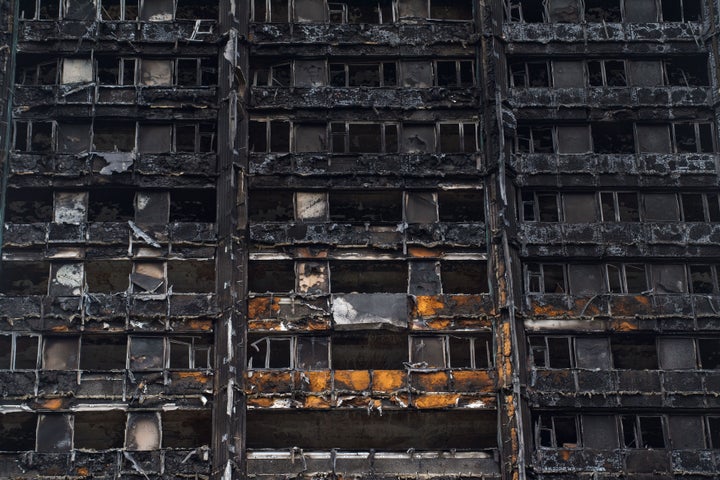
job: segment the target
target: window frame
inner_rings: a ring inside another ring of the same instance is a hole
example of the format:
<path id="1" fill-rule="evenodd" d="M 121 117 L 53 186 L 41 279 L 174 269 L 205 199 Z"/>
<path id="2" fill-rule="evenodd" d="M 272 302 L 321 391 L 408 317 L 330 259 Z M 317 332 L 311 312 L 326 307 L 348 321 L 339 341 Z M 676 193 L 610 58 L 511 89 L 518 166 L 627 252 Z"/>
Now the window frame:
<path id="1" fill-rule="evenodd" d="M 41 369 L 41 364 L 43 344 L 43 340 L 41 334 L 36 334 L 20 332 L 11 332 L 7 334 L 2 334 L 2 337 L 10 337 L 10 363 L 9 368 L 5 371 L 32 371 Z M 16 364 L 17 360 L 17 337 L 24 337 L 37 339 L 35 345 L 36 350 L 35 367 L 33 368 L 17 368 Z"/>

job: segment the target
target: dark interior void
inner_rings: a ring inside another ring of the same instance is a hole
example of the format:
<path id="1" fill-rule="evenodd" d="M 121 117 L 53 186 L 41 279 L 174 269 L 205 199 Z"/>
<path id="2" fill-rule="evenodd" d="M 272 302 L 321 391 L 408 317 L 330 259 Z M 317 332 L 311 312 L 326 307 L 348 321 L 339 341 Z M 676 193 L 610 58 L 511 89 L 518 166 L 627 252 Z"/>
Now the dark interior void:
<path id="1" fill-rule="evenodd" d="M 170 198 L 170 222 L 204 222 L 211 223 L 215 222 L 216 212 L 216 193 L 214 189 L 197 189 L 179 190 L 171 191 Z"/>
<path id="2" fill-rule="evenodd" d="M 455 190 L 442 190 L 438 192 L 438 199 L 439 217 L 440 221 L 457 222 L 480 222 L 484 221 L 484 190 L 459 191 Z"/>
<path id="3" fill-rule="evenodd" d="M 443 293 L 456 294 L 475 294 L 488 293 L 489 290 L 487 272 L 487 265 L 485 261 L 443 261 L 441 264 L 441 274 L 443 289 Z"/>
<path id="4" fill-rule="evenodd" d="M 630 336 L 632 337 L 613 338 L 611 344 L 612 355 L 614 368 L 619 369 L 627 369 L 654 370 L 658 369 L 658 361 L 655 340 L 652 336 Z"/>
<path id="5" fill-rule="evenodd" d="M 7 193 L 5 217 L 5 222 L 12 223 L 31 223 L 48 222 L 52 221 L 53 209 L 53 199 L 52 190 L 48 189 L 8 189 Z"/>
<path id="6" fill-rule="evenodd" d="M 35 449 L 36 418 L 34 414 L 28 413 L 8 413 L 0 416 L 0 451 L 27 451 Z"/>
<path id="7" fill-rule="evenodd" d="M 408 268 L 406 262 L 388 261 L 371 262 L 367 261 L 333 261 L 331 265 L 331 292 L 336 293 L 406 293 L 408 289 Z"/>
<path id="8" fill-rule="evenodd" d="M 203 445 L 210 445 L 211 440 L 212 420 L 210 411 L 170 411 L 162 413 L 162 424 L 163 436 L 162 443 L 164 448 L 196 448 Z"/>
<path id="9" fill-rule="evenodd" d="M 45 262 L 2 262 L 0 265 L 0 293 L 11 295 L 42 295 L 47 294 L 49 267 L 49 263 Z"/>
<path id="10" fill-rule="evenodd" d="M 88 221 L 93 222 L 124 222 L 134 219 L 134 201 L 135 193 L 133 189 L 127 189 L 119 188 L 115 189 L 104 188 L 89 191 L 88 210 Z"/>
<path id="11" fill-rule="evenodd" d="M 250 261 L 248 271 L 248 282 L 250 291 L 259 293 L 266 292 L 289 292 L 295 290 L 295 273 L 293 261 Z"/>
<path id="12" fill-rule="evenodd" d="M 343 370 L 356 370 L 379 369 L 387 370 L 404 369 L 404 362 L 408 362 L 408 340 L 406 335 L 387 333 L 377 333 L 371 332 L 365 335 L 334 335 L 332 339 L 332 365 L 334 369 Z"/>
<path id="13" fill-rule="evenodd" d="M 87 449 L 102 450 L 114 448 L 122 448 L 123 446 L 125 427 L 125 413 L 121 411 L 106 411 L 102 412 L 80 412 L 75 414 L 74 423 L 74 447 L 77 449 Z"/>
<path id="14" fill-rule="evenodd" d="M 248 208 L 248 215 L 250 220 L 255 222 L 274 221 L 292 221 L 294 218 L 294 207 L 293 192 L 286 190 L 256 190 L 251 193 Z"/>
<path id="15" fill-rule="evenodd" d="M 402 191 L 372 192 L 338 192 L 330 191 L 329 196 L 330 220 L 344 222 L 396 222 L 402 220 Z"/>
<path id="16" fill-rule="evenodd" d="M 175 19 L 186 19 L 193 20 L 200 19 L 217 20 L 218 14 L 218 2 L 214 0 L 178 0 L 176 11 Z"/>
<path id="17" fill-rule="evenodd" d="M 368 411 L 327 411 L 317 412 L 309 411 L 297 412 L 249 411 L 247 415 L 247 448 L 288 449 L 294 447 L 305 449 L 326 449 L 406 451 L 411 448 L 417 450 L 442 450 L 455 449 L 470 450 L 497 447 L 497 414 L 493 412 L 459 411 L 386 411 L 381 416 L 376 414 L 368 415 Z"/>

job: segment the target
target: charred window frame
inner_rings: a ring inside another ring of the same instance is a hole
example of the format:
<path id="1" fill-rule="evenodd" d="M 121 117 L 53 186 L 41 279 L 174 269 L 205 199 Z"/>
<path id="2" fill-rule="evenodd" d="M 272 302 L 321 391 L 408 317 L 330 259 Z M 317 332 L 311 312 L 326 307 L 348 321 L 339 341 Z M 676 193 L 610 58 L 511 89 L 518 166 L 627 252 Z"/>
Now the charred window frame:
<path id="1" fill-rule="evenodd" d="M 330 122 L 329 127 L 332 153 L 398 153 L 399 124 L 395 123 L 371 123 L 349 122 Z"/>
<path id="2" fill-rule="evenodd" d="M 602 60 L 588 60 L 586 64 L 587 66 L 588 84 L 592 87 L 625 87 L 628 85 L 627 78 L 626 61 L 617 59 L 604 59 Z"/>
<path id="3" fill-rule="evenodd" d="M 394 87 L 398 85 L 398 70 L 396 62 L 381 62 L 377 63 L 329 63 L 330 86 L 337 87 Z"/>
<path id="4" fill-rule="evenodd" d="M 507 0 L 504 2 L 505 12 L 505 17 L 509 22 L 532 23 L 542 23 L 547 21 L 548 16 L 544 4 L 543 0 Z"/>
<path id="5" fill-rule="evenodd" d="M 713 125 L 711 123 L 699 122 L 697 123 L 676 123 L 672 124 L 673 143 L 674 144 L 676 153 L 711 153 L 716 151 L 715 146 Z"/>
<path id="6" fill-rule="evenodd" d="M 247 369 L 285 369 L 318 370 L 330 369 L 331 360 L 331 338 L 326 336 L 262 336 L 254 335 L 248 337 Z"/>
<path id="7" fill-rule="evenodd" d="M 584 18 L 586 22 L 593 23 L 618 23 L 623 21 L 623 5 L 621 0 L 583 0 L 582 4 L 584 7 Z"/>
<path id="8" fill-rule="evenodd" d="M 478 138 L 477 131 L 478 127 L 477 123 L 469 123 L 438 123 L 436 132 L 438 151 L 440 153 L 472 153 L 478 150 L 477 142 Z"/>
<path id="9" fill-rule="evenodd" d="M 513 143 L 514 149 L 514 153 L 542 153 L 551 154 L 555 152 L 555 129 L 551 126 L 518 125 Z"/>
<path id="10" fill-rule="evenodd" d="M 292 74 L 293 70 L 291 62 L 287 62 L 269 66 L 257 67 L 253 70 L 252 75 L 253 86 L 287 87 L 291 87 L 293 84 Z"/>
<path id="11" fill-rule="evenodd" d="M 213 345 L 211 337 L 201 336 L 174 336 L 168 338 L 168 349 L 167 368 L 177 370 L 211 369 L 213 365 Z"/>
<path id="12" fill-rule="evenodd" d="M 58 60 L 53 60 L 44 62 L 36 63 L 29 65 L 18 65 L 15 76 L 16 84 L 23 85 L 54 85 L 58 84 L 59 78 Z"/>
<path id="13" fill-rule="evenodd" d="M 339 1 L 327 1 L 329 23 L 337 24 L 384 24 L 393 23 L 394 19 L 394 2 L 391 0 L 343 0 Z"/>
<path id="14" fill-rule="evenodd" d="M 562 264 L 548 263 L 529 263 L 525 265 L 525 282 L 528 293 L 543 294 L 564 294 L 568 292 L 566 278 L 566 265 Z"/>
<path id="15" fill-rule="evenodd" d="M 550 369 L 566 369 L 575 367 L 575 360 L 573 344 L 573 338 L 564 336 L 532 336 L 528 338 L 530 357 L 532 364 L 535 368 Z"/>
<path id="16" fill-rule="evenodd" d="M 635 154 L 637 150 L 634 124 L 630 123 L 616 122 L 597 122 L 591 124 L 591 129 L 593 152 L 600 154 Z"/>
<path id="17" fill-rule="evenodd" d="M 720 449 L 720 416 L 709 415 L 709 416 L 704 417 L 704 426 L 706 430 L 707 437 L 706 438 L 707 442 L 706 443 L 707 447 L 716 450 Z"/>
<path id="18" fill-rule="evenodd" d="M 255 0 L 252 2 L 251 13 L 251 19 L 255 22 L 280 23 L 286 23 L 290 22 L 290 11 L 289 0 Z"/>
<path id="19" fill-rule="evenodd" d="M 718 265 L 710 264 L 690 264 L 688 268 L 690 280 L 691 293 L 705 295 L 715 295 L 720 293 L 720 279 L 718 269 Z"/>
<path id="20" fill-rule="evenodd" d="M 649 448 L 662 449 L 666 448 L 667 443 L 666 426 L 666 420 L 664 416 L 626 415 L 620 416 L 620 423 L 622 430 L 622 444 L 625 448 L 638 449 L 645 449 Z"/>
<path id="21" fill-rule="evenodd" d="M 684 55 L 686 56 L 667 59 L 663 60 L 663 68 L 664 84 L 671 86 L 680 86 L 684 87 L 703 86 L 710 86 L 708 71 L 708 57 L 705 55 Z"/>
<path id="22" fill-rule="evenodd" d="M 509 83 L 511 88 L 535 88 L 552 87 L 551 65 L 550 61 L 544 60 L 523 60 L 519 61 L 515 60 L 509 62 L 508 68 L 509 76 Z"/>
<path id="23" fill-rule="evenodd" d="M 682 218 L 684 222 L 720 222 L 720 199 L 717 193 L 680 193 L 680 198 Z"/>
<path id="24" fill-rule="evenodd" d="M 39 335 L 33 335 L 18 333 L 11 333 L 13 334 L 0 335 L 0 370 L 8 370 L 12 371 L 21 370 L 36 370 L 38 367 L 39 355 L 40 351 L 39 346 L 41 339 Z"/>
<path id="25" fill-rule="evenodd" d="M 49 152 L 56 151 L 56 134 L 57 124 L 53 121 L 34 121 L 16 121 L 14 125 L 14 132 L 15 136 L 14 143 L 14 150 L 18 151 L 33 152 Z"/>
<path id="26" fill-rule="evenodd" d="M 420 336 L 409 336 L 409 356 L 411 367 L 422 369 L 428 368 L 465 369 L 485 369 L 493 367 L 493 350 L 490 336 L 468 336 L 447 334 L 448 335 Z"/>
<path id="27" fill-rule="evenodd" d="M 64 0 L 20 0 L 19 7 L 19 18 L 27 20 L 56 20 L 60 18 L 61 6 Z"/>
<path id="28" fill-rule="evenodd" d="M 638 222 L 640 219 L 639 197 L 637 193 L 633 192 L 599 192 L 599 198 L 601 210 L 601 222 Z"/>
<path id="29" fill-rule="evenodd" d="M 185 87 L 209 86 L 217 83 L 217 60 L 209 57 L 195 57 L 191 58 L 179 58 L 175 60 L 176 64 L 174 69 L 175 73 L 175 85 Z"/>
<path id="30" fill-rule="evenodd" d="M 442 87 L 473 87 L 475 84 L 475 74 L 474 61 L 470 60 L 434 60 L 433 71 L 434 75 L 434 85 Z"/>
<path id="31" fill-rule="evenodd" d="M 560 415 L 542 414 L 537 416 L 535 421 L 536 431 L 536 445 L 542 448 L 561 448 L 565 449 L 572 448 L 579 448 L 582 446 L 579 434 L 580 430 L 578 416 L 572 415 Z"/>
<path id="32" fill-rule="evenodd" d="M 138 59 L 134 58 L 100 57 L 96 57 L 96 74 L 99 85 L 103 85 L 134 86 L 136 83 L 136 79 Z"/>
<path id="33" fill-rule="evenodd" d="M 80 336 L 53 336 L 47 335 L 42 338 L 42 350 L 41 357 L 43 370 L 62 370 L 77 371 L 79 368 L 79 356 Z"/>
<path id="34" fill-rule="evenodd" d="M 609 263 L 605 265 L 605 270 L 608 292 L 614 294 L 639 294 L 649 292 L 649 287 L 648 270 L 646 264 L 630 263 Z"/>
<path id="35" fill-rule="evenodd" d="M 215 125 L 211 123 L 177 123 L 173 125 L 174 137 L 174 153 L 207 153 L 214 152 L 216 148 L 216 140 Z"/>
<path id="36" fill-rule="evenodd" d="M 561 218 L 560 195 L 558 192 L 551 192 L 523 191 L 521 194 L 522 216 L 523 221 L 530 222 L 559 222 Z"/>
<path id="37" fill-rule="evenodd" d="M 698 359 L 698 368 L 704 370 L 716 370 L 720 369 L 720 338 L 716 337 L 709 337 L 705 338 L 700 338 L 696 339 Z"/>
<path id="38" fill-rule="evenodd" d="M 249 121 L 250 152 L 257 153 L 268 153 L 272 152 L 281 153 L 287 153 L 291 151 L 291 137 L 292 125 L 290 121 L 286 119 L 253 119 Z"/>
<path id="39" fill-rule="evenodd" d="M 139 5 L 139 0 L 100 0 L 100 17 L 102 21 L 135 21 L 138 19 Z"/>
<path id="40" fill-rule="evenodd" d="M 662 22 L 701 22 L 703 15 L 703 3 L 699 0 L 661 0 Z"/>

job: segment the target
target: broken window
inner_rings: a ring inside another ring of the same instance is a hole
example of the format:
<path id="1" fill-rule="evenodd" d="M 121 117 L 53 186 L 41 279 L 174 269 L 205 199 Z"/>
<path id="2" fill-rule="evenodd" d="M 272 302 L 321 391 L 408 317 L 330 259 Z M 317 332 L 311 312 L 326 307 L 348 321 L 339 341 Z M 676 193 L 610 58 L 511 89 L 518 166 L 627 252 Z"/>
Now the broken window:
<path id="1" fill-rule="evenodd" d="M 131 262 L 119 260 L 88 260 L 85 264 L 85 280 L 88 293 L 117 293 L 127 291 L 129 284 L 129 279 L 132 268 Z"/>
<path id="2" fill-rule="evenodd" d="M 441 276 L 443 293 L 450 294 L 480 294 L 489 292 L 487 268 L 487 261 L 441 261 Z"/>
<path id="3" fill-rule="evenodd" d="M 701 0 L 661 0 L 662 10 L 662 18 L 664 22 L 698 22 L 702 21 L 702 4 Z"/>
<path id="4" fill-rule="evenodd" d="M 330 343 L 328 337 L 305 336 L 281 337 L 265 336 L 267 337 L 250 336 L 248 340 L 248 368 L 285 369 L 295 368 L 303 370 L 319 370 L 329 368 L 329 347 Z"/>
<path id="5" fill-rule="evenodd" d="M 648 370 L 658 370 L 658 358 L 655 338 L 651 336 L 633 335 L 628 336 L 615 336 L 611 337 L 611 348 L 613 367 L 615 369 Z"/>
<path id="6" fill-rule="evenodd" d="M 54 196 L 52 190 L 48 189 L 16 188 L 7 188 L 6 195 L 5 222 L 21 224 L 26 223 L 38 223 L 51 222 L 53 218 L 53 206 Z"/>
<path id="7" fill-rule="evenodd" d="M 701 368 L 705 370 L 713 370 L 720 369 L 720 338 L 701 338 L 697 340 L 698 351 Z"/>
<path id="8" fill-rule="evenodd" d="M 212 438 L 212 416 L 209 410 L 176 410 L 162 412 L 162 448 L 196 449 L 203 446 L 210 446 Z"/>
<path id="9" fill-rule="evenodd" d="M 600 23 L 622 22 L 622 18 L 620 0 L 584 0 L 585 12 L 585 21 L 593 23 L 595 22 Z"/>
<path id="10" fill-rule="evenodd" d="M 526 265 L 526 283 L 528 293 L 566 293 L 567 291 L 565 280 L 565 269 L 563 264 L 548 264 L 530 263 Z"/>
<path id="11" fill-rule="evenodd" d="M 330 23 L 374 24 L 385 23 L 392 23 L 393 19 L 392 14 L 392 4 L 391 0 L 376 0 L 372 1 L 362 0 L 347 0 L 343 1 L 328 1 L 329 19 Z"/>
<path id="12" fill-rule="evenodd" d="M 174 144 L 175 152 L 182 153 L 203 153 L 214 152 L 216 148 L 216 129 L 214 124 L 210 123 L 179 123 L 174 126 Z"/>
<path id="13" fill-rule="evenodd" d="M 516 130 L 515 143 L 514 147 L 516 153 L 554 153 L 553 128 L 549 126 L 539 126 L 519 125 Z"/>
<path id="14" fill-rule="evenodd" d="M 170 201 L 169 218 L 170 222 L 191 222 L 214 223 L 216 219 L 216 191 L 213 189 L 173 189 L 170 194 Z"/>
<path id="15" fill-rule="evenodd" d="M 538 337 L 529 337 L 530 354 L 533 365 L 537 368 L 565 369 L 573 367 L 572 346 L 572 338 L 568 337 Z"/>
<path id="16" fill-rule="evenodd" d="M 0 451 L 6 452 L 31 451 L 35 450 L 36 438 L 36 427 L 37 421 L 35 413 L 6 413 L 0 416 Z"/>
<path id="17" fill-rule="evenodd" d="M 398 222 L 402 220 L 402 192 L 398 190 L 369 192 L 365 191 L 350 191 L 330 190 L 329 195 L 329 215 L 331 221 L 340 222 L 370 222 L 374 223 L 391 222 Z"/>
<path id="18" fill-rule="evenodd" d="M 623 446 L 626 448 L 665 448 L 666 444 L 665 439 L 663 423 L 663 417 L 657 416 L 621 415 L 621 424 L 623 432 Z"/>
<path id="19" fill-rule="evenodd" d="M 262 22 L 285 23 L 290 22 L 288 0 L 254 0 L 252 3 L 252 20 L 255 22 Z"/>
<path id="20" fill-rule="evenodd" d="M 629 192 L 600 192 L 601 213 L 603 222 L 635 222 L 639 221 L 639 207 L 638 194 Z"/>
<path id="21" fill-rule="evenodd" d="M 286 120 L 269 120 L 261 121 L 251 120 L 249 128 L 250 151 L 258 153 L 267 152 L 271 152 L 286 153 L 290 151 L 290 122 Z"/>
<path id="22" fill-rule="evenodd" d="M 127 85 L 125 86 L 135 85 L 135 76 L 137 59 L 131 58 L 118 58 L 114 56 L 110 57 L 99 56 L 96 61 L 97 75 L 97 80 L 100 85 Z"/>
<path id="23" fill-rule="evenodd" d="M 13 262 L 3 261 L 0 265 L 0 292 L 9 296 L 46 295 L 48 291 L 49 275 L 48 277 L 49 265 L 47 262 Z"/>
<path id="24" fill-rule="evenodd" d="M 200 19 L 207 20 L 218 20 L 218 2 L 215 0 L 178 0 L 175 18 L 178 20 L 196 20 Z"/>
<path id="25" fill-rule="evenodd" d="M 0 370 L 32 370 L 37 369 L 39 336 L 16 334 L 9 334 L 7 335 L 0 335 Z"/>
<path id="26" fill-rule="evenodd" d="M 473 123 L 462 123 L 456 124 L 440 123 L 438 132 L 439 148 L 441 153 L 471 153 L 477 151 L 477 125 Z"/>
<path id="27" fill-rule="evenodd" d="M 544 23 L 546 14 L 543 0 L 508 0 L 505 4 L 505 17 L 512 22 L 539 23 Z"/>
<path id="28" fill-rule="evenodd" d="M 15 150 L 32 152 L 45 153 L 55 150 L 54 122 L 33 121 L 31 122 L 15 122 Z"/>
<path id="29" fill-rule="evenodd" d="M 334 122 L 330 124 L 332 143 L 332 153 L 370 153 L 397 152 L 398 146 L 398 126 L 394 124 L 347 123 Z"/>
<path id="30" fill-rule="evenodd" d="M 90 222 L 124 222 L 134 219 L 134 203 L 135 191 L 130 189 L 101 188 L 103 189 L 94 189 L 89 192 L 87 220 Z"/>
<path id="31" fill-rule="evenodd" d="M 406 293 L 408 288 L 408 268 L 406 262 L 392 261 L 333 261 L 331 265 L 331 293 Z"/>
<path id="32" fill-rule="evenodd" d="M 414 336 L 410 337 L 410 362 L 414 368 L 451 368 L 456 369 L 467 368 L 471 369 L 488 368 L 492 365 L 492 351 L 490 339 L 486 337 L 473 337 L 450 335 L 434 336 L 435 337 Z"/>
<path id="33" fill-rule="evenodd" d="M 45 370 L 77 370 L 79 366 L 79 337 L 70 336 L 64 337 L 59 337 L 47 336 L 43 338 L 42 367 Z"/>
<path id="34" fill-rule="evenodd" d="M 474 73 L 474 62 L 471 60 L 436 60 L 434 64 L 434 73 L 435 85 L 445 87 L 472 87 L 474 84 L 475 71 Z"/>
<path id="35" fill-rule="evenodd" d="M 175 74 L 175 84 L 179 86 L 184 86 L 191 87 L 195 86 L 212 85 L 217 83 L 217 60 L 209 57 L 201 58 L 182 58 L 176 59 Z"/>
<path id="36" fill-rule="evenodd" d="M 97 411 L 77 412 L 74 416 L 74 430 L 73 441 L 75 449 L 83 449 L 100 450 L 117 449 L 123 447 L 124 428 L 126 417 L 125 412 L 113 410 L 109 411 L 95 412 Z"/>
<path id="37" fill-rule="evenodd" d="M 188 369 L 208 369 L 212 368 L 213 362 L 212 337 L 202 336 L 200 337 L 171 337 L 169 340 L 169 368 L 185 370 Z"/>
<path id="38" fill-rule="evenodd" d="M 58 73 L 57 60 L 36 63 L 36 60 L 31 56 L 29 65 L 25 63 L 19 54 L 17 60 L 19 64 L 16 68 L 15 80 L 17 84 L 24 85 L 53 85 L 57 84 L 58 78 Z"/>
<path id="39" fill-rule="evenodd" d="M 720 292 L 718 285 L 717 265 L 710 265 L 704 264 L 702 265 L 689 265 L 690 282 L 692 289 L 692 293 L 711 295 Z"/>
<path id="40" fill-rule="evenodd" d="M 663 61 L 665 78 L 665 84 L 672 86 L 682 86 L 686 87 L 699 86 L 709 86 L 708 65 L 708 60 L 706 55 L 696 55 L 688 54 L 682 57 L 674 57 Z"/>
<path id="41" fill-rule="evenodd" d="M 138 294 L 164 294 L 166 289 L 165 274 L 165 262 L 138 262 L 133 262 L 133 271 L 130 275 L 133 293 Z"/>
<path id="42" fill-rule="evenodd" d="M 261 66 L 255 67 L 252 73 L 253 83 L 254 86 L 288 87 L 292 85 L 291 79 L 292 77 L 291 73 L 292 71 L 290 63 L 283 63 L 271 66 Z"/>
<path id="43" fill-rule="evenodd" d="M 161 191 L 141 191 L 136 193 L 135 200 L 135 222 L 141 225 L 166 224 L 169 219 L 169 193 Z"/>
<path id="44" fill-rule="evenodd" d="M 36 19 L 45 20 L 55 20 L 59 19 L 60 13 L 60 0 L 20 0 L 19 5 L 19 18 L 30 20 Z"/>
<path id="45" fill-rule="evenodd" d="M 80 358 L 80 369 L 88 371 L 103 371 L 122 370 L 126 368 L 127 341 L 124 336 L 110 335 L 84 335 L 81 337 Z"/>
<path id="46" fill-rule="evenodd" d="M 257 293 L 273 292 L 280 293 L 287 293 L 292 292 L 295 288 L 295 274 L 294 261 L 276 260 L 264 261 L 260 261 L 249 261 L 248 274 L 249 291 Z"/>
<path id="47" fill-rule="evenodd" d="M 406 336 L 392 333 L 369 332 L 361 335 L 353 334 L 334 335 L 332 341 L 332 368 L 339 370 L 366 370 L 370 369 L 387 370 L 398 370 L 404 368 L 404 362 L 408 362 L 408 341 Z"/>
<path id="48" fill-rule="evenodd" d="M 90 141 L 91 125 L 83 123 L 78 124 L 72 123 L 57 123 L 57 151 L 63 153 L 84 153 L 90 150 Z"/>
<path id="49" fill-rule="evenodd" d="M 55 196 L 53 222 L 57 223 L 74 224 L 80 224 L 85 222 L 86 218 L 88 196 L 86 192 L 59 192 L 55 191 Z"/>
<path id="50" fill-rule="evenodd" d="M 437 194 L 439 221 L 444 222 L 483 222 L 485 218 L 484 197 L 484 190 L 440 190 Z"/>
<path id="51" fill-rule="evenodd" d="M 510 75 L 510 86 L 516 88 L 527 88 L 550 87 L 550 61 L 511 61 L 508 67 Z"/>
<path id="52" fill-rule="evenodd" d="M 151 86 L 169 86 L 173 85 L 173 72 L 174 60 L 161 60 L 141 59 L 138 78 L 140 85 Z"/>
<path id="53" fill-rule="evenodd" d="M 646 273 L 646 268 L 644 264 L 627 264 L 611 263 L 606 265 L 606 271 L 608 282 L 608 291 L 611 293 L 617 293 L 624 294 L 628 293 L 633 294 L 645 293 L 649 290 Z"/>
<path id="54" fill-rule="evenodd" d="M 129 366 L 130 370 L 138 371 L 151 370 L 159 370 L 165 368 L 164 353 L 165 343 L 163 337 L 151 337 L 129 336 Z"/>
<path id="55" fill-rule="evenodd" d="M 138 0 L 101 0 L 101 17 L 103 21 L 133 21 L 138 19 Z"/>
<path id="56" fill-rule="evenodd" d="M 607 87 L 622 87 L 627 86 L 627 80 L 625 68 L 625 61 L 621 60 L 588 60 L 587 64 L 588 72 L 588 80 L 590 86 Z"/>
<path id="57" fill-rule="evenodd" d="M 248 215 L 251 222 L 282 222 L 294 220 L 294 214 L 293 210 L 294 196 L 293 192 L 288 190 L 254 190 L 249 196 Z"/>
<path id="58" fill-rule="evenodd" d="M 42 453 L 57 453 L 70 452 L 73 447 L 73 416 L 66 414 L 39 414 L 37 426 L 37 442 L 36 451 Z"/>
<path id="59" fill-rule="evenodd" d="M 473 2 L 470 0 L 430 0 L 430 18 L 434 19 L 451 20 L 473 20 Z"/>
<path id="60" fill-rule="evenodd" d="M 612 123 L 596 123 L 592 125 L 593 152 L 601 154 L 630 154 L 635 153 L 635 145 L 633 129 L 633 125 L 617 122 Z"/>
<path id="61" fill-rule="evenodd" d="M 559 194 L 555 192 L 544 192 L 522 191 L 522 213 L 524 221 L 558 222 L 560 218 L 560 201 Z"/>
<path id="62" fill-rule="evenodd" d="M 715 151 L 712 125 L 709 123 L 690 123 L 686 124 L 680 123 L 673 124 L 674 141 L 677 153 L 710 153 Z"/>
<path id="63" fill-rule="evenodd" d="M 96 121 L 93 127 L 93 150 L 99 152 L 130 152 L 134 150 L 135 146 L 135 123 L 127 122 L 108 122 L 108 123 Z"/>
<path id="64" fill-rule="evenodd" d="M 537 418 L 536 423 L 538 431 L 537 438 L 541 447 L 554 448 L 576 448 L 580 446 L 578 434 L 577 417 L 573 416 L 559 416 L 544 414 Z"/>
<path id="65" fill-rule="evenodd" d="M 215 260 L 185 260 L 167 261 L 167 277 L 169 286 L 173 293 L 215 293 Z"/>
<path id="66" fill-rule="evenodd" d="M 365 63 L 361 64 L 347 63 L 329 63 L 330 83 L 331 86 L 340 87 L 354 87 L 365 86 L 370 87 L 393 86 L 397 86 L 397 68 L 395 62 L 383 62 L 379 63 Z"/>
<path id="67" fill-rule="evenodd" d="M 653 289 L 655 293 L 688 293 L 687 284 L 684 265 L 675 264 L 677 265 L 652 265 Z"/>
<path id="68" fill-rule="evenodd" d="M 129 450 L 140 451 L 146 451 L 159 449 L 161 444 L 160 413 L 150 412 L 132 412 L 127 414 L 127 419 L 125 437 L 125 448 Z"/>

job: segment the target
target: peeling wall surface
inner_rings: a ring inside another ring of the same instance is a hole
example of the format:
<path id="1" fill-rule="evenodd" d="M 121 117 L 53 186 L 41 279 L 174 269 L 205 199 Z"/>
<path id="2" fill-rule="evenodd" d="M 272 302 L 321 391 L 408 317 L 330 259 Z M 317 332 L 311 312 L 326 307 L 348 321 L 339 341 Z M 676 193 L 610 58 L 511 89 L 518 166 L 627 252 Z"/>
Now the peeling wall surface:
<path id="1" fill-rule="evenodd" d="M 720 477 L 720 223 L 717 0 L 9 0 L 0 7 L 0 478 L 35 478 L 493 480 L 708 479 Z"/>

